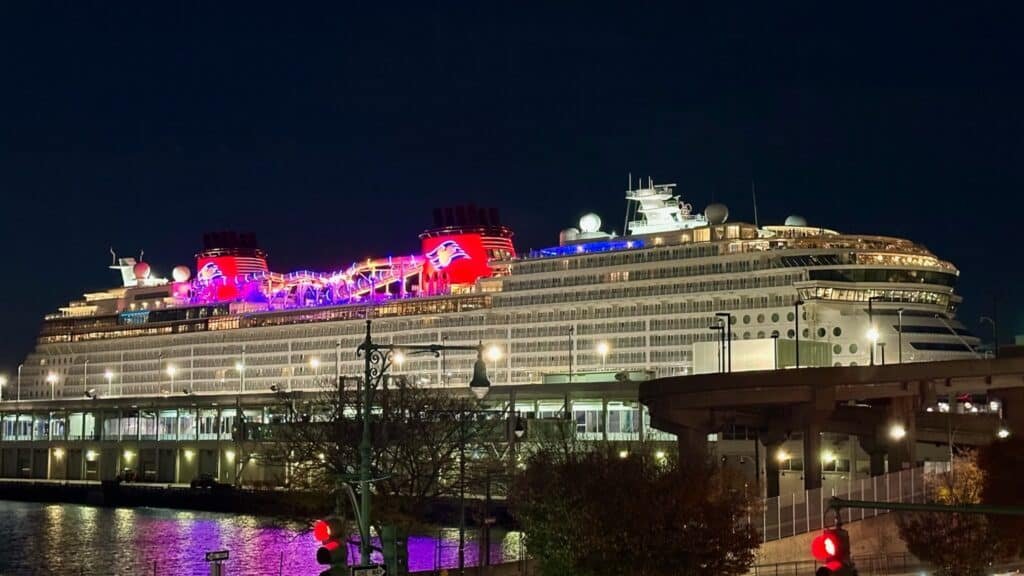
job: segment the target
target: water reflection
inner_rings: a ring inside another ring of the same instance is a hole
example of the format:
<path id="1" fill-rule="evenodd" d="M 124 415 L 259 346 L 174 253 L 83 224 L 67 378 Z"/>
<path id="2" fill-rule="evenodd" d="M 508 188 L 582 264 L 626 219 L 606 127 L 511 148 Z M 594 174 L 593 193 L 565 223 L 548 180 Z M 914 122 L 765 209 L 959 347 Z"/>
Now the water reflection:
<path id="1" fill-rule="evenodd" d="M 4 543 L 0 548 L 0 574 L 143 575 L 208 575 L 203 553 L 211 550 L 230 549 L 230 560 L 225 564 L 226 574 L 251 576 L 274 575 L 317 575 L 324 569 L 315 562 L 316 543 L 302 525 L 276 525 L 258 517 L 146 508 L 132 509 L 112 509 L 73 505 L 23 503 L 0 501 L 0 534 L 4 534 Z M 458 530 L 443 529 L 431 534 L 409 537 L 409 561 L 411 571 L 421 571 L 457 566 L 458 558 Z M 492 535 L 491 562 L 520 559 L 520 534 L 495 530 Z M 465 556 L 467 566 L 475 565 L 480 554 L 476 534 L 468 530 Z M 352 547 L 349 554 L 356 558 L 359 551 Z"/>

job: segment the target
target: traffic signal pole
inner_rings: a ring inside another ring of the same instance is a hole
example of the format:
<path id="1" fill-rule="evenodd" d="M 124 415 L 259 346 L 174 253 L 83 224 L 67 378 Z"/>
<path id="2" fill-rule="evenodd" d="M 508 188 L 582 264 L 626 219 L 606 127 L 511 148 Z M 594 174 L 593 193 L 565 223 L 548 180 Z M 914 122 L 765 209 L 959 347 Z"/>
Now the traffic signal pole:
<path id="1" fill-rule="evenodd" d="M 851 508 L 921 512 L 955 513 L 997 515 L 1024 516 L 1024 507 L 1016 507 L 981 505 L 947 505 L 931 503 L 920 504 L 855 500 L 849 500 L 833 497 L 830 501 L 829 508 L 838 514 L 844 508 Z"/>

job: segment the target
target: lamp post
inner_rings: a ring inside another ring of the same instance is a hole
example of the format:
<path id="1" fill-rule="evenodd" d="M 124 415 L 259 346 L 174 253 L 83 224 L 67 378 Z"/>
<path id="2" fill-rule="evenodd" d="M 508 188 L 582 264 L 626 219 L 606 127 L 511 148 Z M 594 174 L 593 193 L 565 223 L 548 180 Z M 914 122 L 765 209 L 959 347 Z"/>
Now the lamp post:
<path id="1" fill-rule="evenodd" d="M 724 344 L 725 327 L 720 320 L 717 322 L 709 326 L 709 329 L 718 332 L 719 347 L 718 358 L 718 369 L 719 373 L 724 372 L 725 362 L 725 342 Z"/>
<path id="2" fill-rule="evenodd" d="M 799 326 L 800 314 L 800 307 L 805 304 L 804 300 L 798 299 L 793 302 L 794 310 L 794 319 L 795 323 L 794 327 L 795 343 L 795 368 L 800 369 L 800 330 Z"/>
<path id="3" fill-rule="evenodd" d="M 56 373 L 51 371 L 47 374 L 46 378 L 46 382 L 50 384 L 51 388 L 51 400 L 55 400 L 55 384 L 58 380 Z"/>
<path id="4" fill-rule="evenodd" d="M 114 374 L 112 370 L 108 368 L 104 372 L 104 377 L 107 383 L 108 389 L 108 397 L 112 397 L 112 382 Z"/>
<path id="5" fill-rule="evenodd" d="M 239 375 L 239 392 L 244 394 L 245 388 L 245 357 L 246 351 L 244 346 L 241 351 L 241 357 L 240 361 L 237 361 L 234 366 Z"/>
<path id="6" fill-rule="evenodd" d="M 357 356 L 363 357 L 364 363 L 362 414 L 363 423 L 362 438 L 359 448 L 360 456 L 359 478 L 360 496 L 358 520 L 360 536 L 360 558 L 361 566 L 371 566 L 370 516 L 371 428 L 370 424 L 372 395 L 373 391 L 383 380 L 394 359 L 394 354 L 399 351 L 406 355 L 421 353 L 433 354 L 436 358 L 444 349 L 457 350 L 476 350 L 477 356 L 474 366 L 473 376 L 469 384 L 471 390 L 478 399 L 482 399 L 491 388 L 483 356 L 484 349 L 481 343 L 476 346 L 408 345 L 403 346 L 376 343 L 372 340 L 371 321 L 367 319 L 365 339 L 357 348 Z M 460 546 L 460 561 L 462 556 L 462 546 Z M 460 439 L 463 432 L 460 425 Z"/>
<path id="7" fill-rule="evenodd" d="M 166 372 L 169 377 L 170 383 L 169 389 L 169 393 L 173 392 L 174 388 L 174 379 L 176 372 L 176 366 L 172 364 L 168 364 L 166 368 Z"/>
<path id="8" fill-rule="evenodd" d="M 733 315 L 728 312 L 720 312 L 715 314 L 715 316 L 723 319 L 726 329 L 726 333 L 722 336 L 728 343 L 728 349 L 726 355 L 727 360 L 728 360 L 725 371 L 731 373 L 731 360 L 732 356 L 731 352 L 732 344 L 732 334 L 731 330 Z M 725 348 L 723 346 L 723 352 L 725 352 Z"/>
<path id="9" fill-rule="evenodd" d="M 444 347 L 446 344 L 449 338 L 447 335 L 442 335 L 441 338 L 442 349 L 441 352 L 441 377 L 440 381 L 445 388 L 448 384 L 448 380 L 446 361 L 446 351 Z"/>
<path id="10" fill-rule="evenodd" d="M 568 329 L 568 379 L 569 383 L 572 383 L 573 375 L 573 367 L 574 345 L 574 335 L 575 327 L 571 325 Z"/>
<path id="11" fill-rule="evenodd" d="M 771 337 L 773 341 L 774 365 L 774 369 L 777 370 L 779 366 L 778 365 L 778 341 L 780 334 L 778 330 L 773 330 L 771 333 Z"/>
<path id="12" fill-rule="evenodd" d="M 604 370 L 606 366 L 606 360 L 608 355 L 610 351 L 610 344 L 606 341 L 601 341 L 597 343 L 596 348 L 597 353 L 601 356 L 601 366 Z"/>
<path id="13" fill-rule="evenodd" d="M 20 402 L 20 391 L 21 387 L 22 371 L 24 364 L 19 364 L 17 368 L 17 377 L 16 400 Z"/>
<path id="14" fill-rule="evenodd" d="M 988 323 L 992 325 L 993 343 L 993 356 L 998 357 L 999 344 L 998 339 L 998 333 L 996 321 L 992 318 L 987 316 L 982 316 L 979 320 L 980 324 Z"/>
<path id="15" fill-rule="evenodd" d="M 869 327 L 867 334 L 868 338 L 871 342 L 870 355 L 870 365 L 874 366 L 875 348 L 879 338 L 879 333 L 874 323 L 873 316 L 873 301 L 882 300 L 881 296 L 870 296 L 868 299 L 868 305 Z"/>
<path id="16" fill-rule="evenodd" d="M 902 365 L 903 359 L 903 324 L 902 319 L 904 310 L 903 306 L 897 309 L 898 319 L 898 363 Z"/>
<path id="17" fill-rule="evenodd" d="M 881 365 L 885 366 L 885 347 L 886 343 L 883 341 L 884 342 L 879 342 L 878 344 L 880 351 L 880 357 Z"/>

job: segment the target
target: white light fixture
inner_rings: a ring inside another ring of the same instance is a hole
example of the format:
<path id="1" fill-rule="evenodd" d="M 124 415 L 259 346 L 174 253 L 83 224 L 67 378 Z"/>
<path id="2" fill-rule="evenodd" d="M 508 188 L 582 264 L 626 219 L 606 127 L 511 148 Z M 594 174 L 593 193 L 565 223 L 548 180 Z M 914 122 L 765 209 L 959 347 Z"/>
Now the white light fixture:
<path id="1" fill-rule="evenodd" d="M 496 362 L 502 358 L 503 354 L 501 348 L 496 345 L 492 345 L 487 348 L 487 356 L 489 361 Z"/>
<path id="2" fill-rule="evenodd" d="M 245 368 L 244 363 L 243 363 L 239 361 L 234 363 L 234 367 L 236 371 L 240 372 Z"/>
<path id="3" fill-rule="evenodd" d="M 901 440 L 906 437 L 907 433 L 906 429 L 902 424 L 896 423 L 891 426 L 889 433 L 890 437 L 894 440 Z"/>
<path id="4" fill-rule="evenodd" d="M 173 378 L 176 373 L 177 369 L 176 368 L 173 364 L 169 364 L 166 368 L 166 373 L 167 373 L 169 377 Z"/>
<path id="5" fill-rule="evenodd" d="M 998 412 L 1000 409 L 1000 402 L 997 400 L 991 400 L 989 403 L 989 410 L 992 412 Z"/>
<path id="6" fill-rule="evenodd" d="M 784 462 L 790 459 L 791 455 L 785 450 L 780 448 L 777 452 L 775 456 L 778 462 Z"/>
<path id="7" fill-rule="evenodd" d="M 874 327 L 868 329 L 866 336 L 872 343 L 877 343 L 880 337 L 879 331 Z"/>
<path id="8" fill-rule="evenodd" d="M 400 350 L 398 350 L 393 353 L 392 357 L 393 363 L 399 367 L 401 367 L 404 365 L 406 358 L 405 354 Z"/>
<path id="9" fill-rule="evenodd" d="M 829 464 L 836 460 L 836 455 L 830 450 L 825 450 L 822 454 L 822 462 Z"/>
<path id="10" fill-rule="evenodd" d="M 618 454 L 618 455 L 621 459 L 625 459 L 629 456 L 629 452 L 626 450 L 620 450 Z"/>
<path id="11" fill-rule="evenodd" d="M 309 360 L 309 363 L 312 369 L 316 370 L 319 368 L 320 364 L 320 360 L 318 357 L 314 357 Z"/>
<path id="12" fill-rule="evenodd" d="M 665 459 L 666 458 L 666 454 L 663 450 L 659 450 L 655 452 L 655 458 L 660 461 Z"/>
<path id="13" fill-rule="evenodd" d="M 997 433 L 997 437 L 1001 439 L 1005 439 L 1009 437 L 1010 436 L 1010 432 L 1007 428 L 1003 427 L 1000 427 Z"/>

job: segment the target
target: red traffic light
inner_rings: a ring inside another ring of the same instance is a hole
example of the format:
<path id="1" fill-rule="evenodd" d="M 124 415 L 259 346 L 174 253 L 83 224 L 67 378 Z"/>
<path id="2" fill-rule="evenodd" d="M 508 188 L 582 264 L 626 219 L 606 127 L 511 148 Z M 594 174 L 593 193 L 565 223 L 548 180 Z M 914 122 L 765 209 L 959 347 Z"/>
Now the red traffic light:
<path id="1" fill-rule="evenodd" d="M 812 555 L 818 560 L 824 561 L 828 561 L 842 555 L 842 545 L 839 538 L 830 530 L 826 530 L 824 533 L 818 536 L 812 541 L 811 548 Z"/>
<path id="2" fill-rule="evenodd" d="M 313 530 L 314 538 L 319 542 L 324 542 L 330 538 L 331 534 L 331 528 L 329 523 L 324 520 L 318 520 L 314 523 Z"/>
<path id="3" fill-rule="evenodd" d="M 318 563 L 328 565 L 340 565 L 346 562 L 346 552 L 342 544 L 345 533 L 345 525 L 340 517 L 329 517 L 322 520 L 316 521 L 313 526 L 313 537 L 322 544 L 316 553 L 316 559 Z"/>

